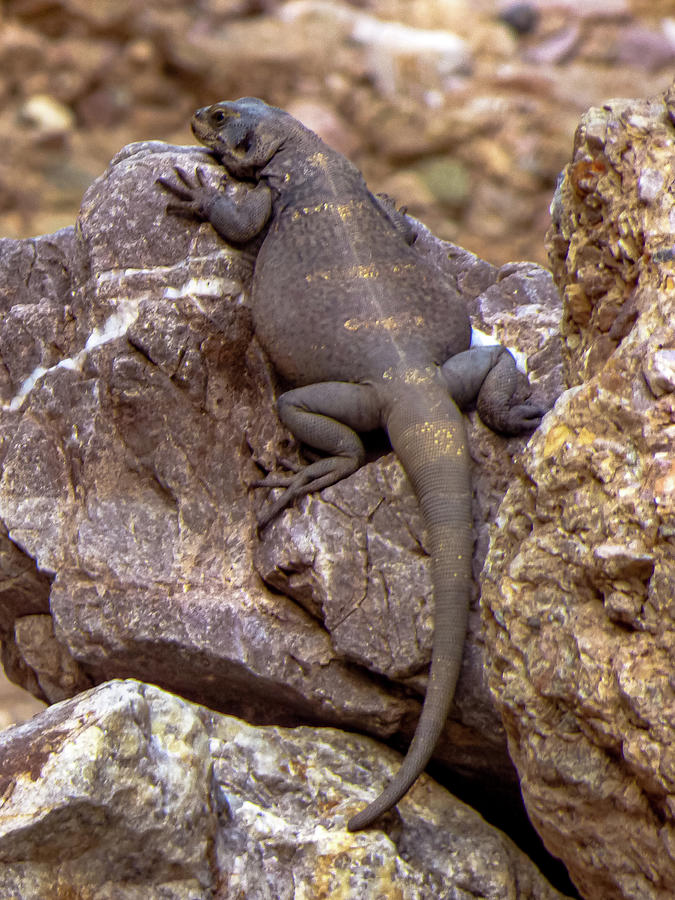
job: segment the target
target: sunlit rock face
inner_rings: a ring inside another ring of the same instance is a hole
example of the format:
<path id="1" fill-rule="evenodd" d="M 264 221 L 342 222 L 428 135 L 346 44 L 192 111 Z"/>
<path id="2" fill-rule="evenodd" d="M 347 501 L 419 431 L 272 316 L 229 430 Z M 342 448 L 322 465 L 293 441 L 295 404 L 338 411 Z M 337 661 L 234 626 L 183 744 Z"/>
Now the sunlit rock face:
<path id="1" fill-rule="evenodd" d="M 565 861 L 584 898 L 610 900 L 636 897 L 663 900 L 675 894 L 675 843 L 673 793 L 675 786 L 675 698 L 673 677 L 675 654 L 675 299 L 674 96 L 670 92 L 651 101 L 616 100 L 588 112 L 577 131 L 573 159 L 566 169 L 552 206 L 553 223 L 548 238 L 554 276 L 564 298 L 563 353 L 568 388 L 529 445 L 522 467 L 500 510 L 484 574 L 483 601 L 492 689 L 502 713 L 530 817 L 551 851 Z"/>

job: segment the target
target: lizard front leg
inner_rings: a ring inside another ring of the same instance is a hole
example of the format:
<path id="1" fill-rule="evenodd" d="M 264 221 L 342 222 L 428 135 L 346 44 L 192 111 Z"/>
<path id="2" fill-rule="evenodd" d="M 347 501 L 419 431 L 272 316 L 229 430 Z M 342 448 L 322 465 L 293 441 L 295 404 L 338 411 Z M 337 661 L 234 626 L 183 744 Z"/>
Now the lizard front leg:
<path id="1" fill-rule="evenodd" d="M 165 207 L 170 214 L 192 217 L 210 222 L 215 231 L 228 242 L 245 243 L 260 233 L 270 218 L 272 207 L 271 192 L 267 185 L 260 183 L 253 185 L 223 177 L 220 190 L 208 183 L 204 169 L 198 166 L 193 179 L 181 168 L 177 166 L 173 169 L 178 180 L 174 181 L 161 177 L 155 182 L 173 195 L 175 199 Z"/>
<path id="2" fill-rule="evenodd" d="M 263 527 L 288 505 L 305 494 L 323 489 L 350 475 L 362 465 L 365 459 L 364 447 L 357 433 L 373 430 L 381 425 L 380 404 L 376 393 L 371 386 L 341 382 L 325 382 L 298 388 L 284 393 L 278 398 L 277 405 L 280 418 L 298 440 L 329 455 L 313 462 L 288 476 L 271 475 L 257 484 L 266 488 L 285 487 L 284 493 L 259 515 L 259 526 Z"/>

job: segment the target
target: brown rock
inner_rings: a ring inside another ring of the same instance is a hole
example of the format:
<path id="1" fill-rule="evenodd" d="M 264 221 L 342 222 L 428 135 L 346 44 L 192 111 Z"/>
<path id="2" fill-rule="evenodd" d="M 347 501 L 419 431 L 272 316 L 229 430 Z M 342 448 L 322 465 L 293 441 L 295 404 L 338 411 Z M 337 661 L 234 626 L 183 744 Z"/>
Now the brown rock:
<path id="1" fill-rule="evenodd" d="M 675 44 L 664 31 L 631 25 L 622 32 L 616 44 L 612 49 L 618 62 L 625 65 L 644 68 L 655 71 L 666 66 L 671 67 L 675 61 Z"/>
<path id="2" fill-rule="evenodd" d="M 675 720 L 674 661 L 675 531 L 675 417 L 673 363 L 675 328 L 673 225 L 675 210 L 672 192 L 657 186 L 673 183 L 673 125 L 667 113 L 672 94 L 649 101 L 614 101 L 585 115 L 576 136 L 575 153 L 558 191 L 549 239 L 555 278 L 564 296 L 563 346 L 569 386 L 534 438 L 500 510 L 483 578 L 483 608 L 491 663 L 490 685 L 502 712 L 528 812 L 550 851 L 563 859 L 585 900 L 665 900 L 675 895 Z"/>
<path id="3" fill-rule="evenodd" d="M 327 722 L 405 741 L 413 729 L 430 649 L 432 613 L 427 563 L 417 506 L 398 462 L 391 457 L 372 461 L 352 478 L 286 512 L 258 541 L 253 511 L 263 500 L 246 486 L 292 452 L 273 407 L 272 378 L 253 339 L 246 298 L 256 245 L 237 251 L 224 245 L 208 226 L 165 215 L 166 195 L 153 182 L 177 163 L 189 170 L 201 163 L 215 180 L 223 175 L 204 151 L 150 142 L 126 147 L 86 194 L 77 227 L 32 241 L 7 241 L 1 247 L 0 296 L 4 302 L 3 387 L 0 513 L 9 531 L 3 540 L 10 570 L 19 558 L 27 575 L 41 584 L 40 603 L 15 590 L 0 620 L 10 673 L 41 697 L 56 699 L 106 679 L 133 674 L 209 705 L 263 723 Z M 547 273 L 532 265 L 499 270 L 421 229 L 418 246 L 454 275 L 483 328 L 515 342 L 523 329 L 528 352 L 541 352 L 542 396 L 552 400 L 556 392 L 546 349 L 559 302 Z M 489 771 L 505 787 L 514 780 L 501 729 L 484 684 L 478 625 L 474 614 L 457 709 L 437 756 L 472 776 Z M 486 521 L 492 517 L 512 475 L 512 460 L 524 440 L 504 441 L 475 421 L 477 570 L 486 550 Z"/>
<path id="4" fill-rule="evenodd" d="M 92 682 L 86 676 L 65 647 L 55 639 L 52 616 L 48 614 L 40 615 L 23 615 L 16 620 L 14 627 L 14 638 L 18 655 L 34 673 L 42 693 L 50 703 L 58 702 L 90 687 Z"/>
<path id="5" fill-rule="evenodd" d="M 9 680 L 3 671 L 0 671 L 0 731 L 15 724 L 24 722 L 45 708 L 45 704 Z"/>

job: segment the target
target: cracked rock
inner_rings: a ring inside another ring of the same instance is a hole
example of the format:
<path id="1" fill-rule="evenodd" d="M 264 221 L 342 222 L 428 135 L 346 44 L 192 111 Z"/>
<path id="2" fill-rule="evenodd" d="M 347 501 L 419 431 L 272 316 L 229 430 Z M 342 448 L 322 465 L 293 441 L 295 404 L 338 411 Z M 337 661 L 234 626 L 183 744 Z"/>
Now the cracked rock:
<path id="1" fill-rule="evenodd" d="M 94 896 L 103 900 L 214 900 L 292 900 L 297 897 L 340 896 L 369 900 L 388 895 L 414 900 L 469 897 L 487 900 L 564 900 L 506 836 L 424 775 L 392 816 L 384 832 L 376 830 L 355 835 L 345 831 L 345 821 L 399 764 L 393 751 L 384 752 L 370 740 L 331 729 L 256 727 L 184 701 L 153 686 L 128 680 L 114 681 L 50 708 L 29 722 L 0 733 L 2 808 L 0 812 L 0 891 L 5 899 L 42 900 L 49 896 Z"/>
<path id="2" fill-rule="evenodd" d="M 258 539 L 254 514 L 265 499 L 248 485 L 299 450 L 280 426 L 274 406 L 274 379 L 252 334 L 247 295 L 257 244 L 235 249 L 222 242 L 208 225 L 166 215 L 167 195 L 154 182 L 178 165 L 189 171 L 200 164 L 215 182 L 223 173 L 203 149 L 148 142 L 123 148 L 85 196 L 76 227 L 37 239 L 0 243 L 0 316 L 17 327 L 1 348 L 0 469 L 0 561 L 8 578 L 0 596 L 4 661 L 12 678 L 51 702 L 108 679 L 132 675 L 256 723 L 328 723 L 405 743 L 414 730 L 430 653 L 432 617 L 428 564 L 416 501 L 397 461 L 374 447 L 371 461 L 351 478 L 285 512 Z M 502 272 L 462 250 L 437 240 L 420 226 L 419 248 L 455 277 L 479 328 L 515 343 L 522 328 L 527 351 L 542 356 L 530 374 L 548 403 L 559 389 L 551 379 L 549 319 L 559 307 L 548 273 L 538 267 Z M 484 682 L 479 624 L 474 610 L 461 687 L 437 757 L 471 777 L 494 776 L 505 789 L 517 788 L 502 731 Z M 473 419 L 477 542 L 476 574 L 486 551 L 486 521 L 494 516 L 524 439 L 502 440 Z M 530 297 L 530 312 L 521 322 L 514 311 L 521 296 Z M 532 299 L 537 278 L 541 289 L 540 332 Z"/>

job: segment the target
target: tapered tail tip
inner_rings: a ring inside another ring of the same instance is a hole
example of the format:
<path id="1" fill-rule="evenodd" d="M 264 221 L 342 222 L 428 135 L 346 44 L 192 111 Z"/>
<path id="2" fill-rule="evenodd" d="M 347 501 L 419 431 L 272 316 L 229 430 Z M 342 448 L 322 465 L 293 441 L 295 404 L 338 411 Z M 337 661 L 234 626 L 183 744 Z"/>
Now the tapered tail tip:
<path id="1" fill-rule="evenodd" d="M 366 815 L 368 811 L 368 806 L 367 808 L 353 816 L 347 823 L 347 830 L 353 833 L 361 830 L 371 824 L 370 817 Z"/>

